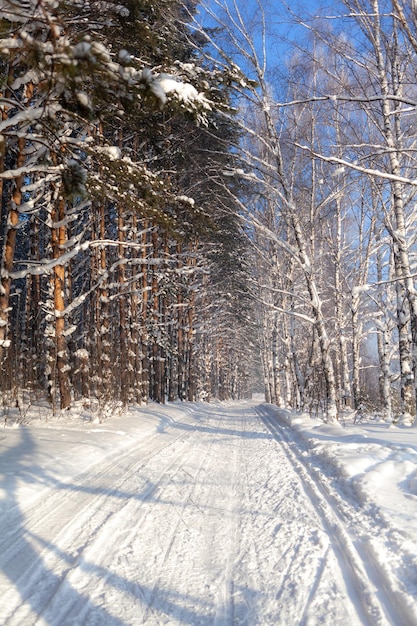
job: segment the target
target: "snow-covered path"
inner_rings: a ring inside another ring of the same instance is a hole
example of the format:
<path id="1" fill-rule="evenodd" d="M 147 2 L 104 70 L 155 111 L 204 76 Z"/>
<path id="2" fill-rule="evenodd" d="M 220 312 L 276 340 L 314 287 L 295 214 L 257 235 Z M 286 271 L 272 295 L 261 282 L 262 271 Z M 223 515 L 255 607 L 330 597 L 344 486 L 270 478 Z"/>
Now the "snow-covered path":
<path id="1" fill-rule="evenodd" d="M 389 589 L 390 580 L 379 568 L 363 538 L 375 531 L 375 522 L 332 488 L 331 481 L 319 480 L 306 462 L 292 430 L 267 406 L 239 403 L 227 405 L 185 405 L 160 412 L 158 424 L 144 418 L 132 429 L 132 418 L 118 421 L 118 431 L 108 432 L 105 427 L 81 431 L 22 428 L 8 432 L 0 460 L 5 479 L 1 504 L 0 571 L 0 624 L 17 626 L 34 624 L 59 626 L 80 625 L 230 625 L 235 624 L 283 626 L 324 624 L 377 626 L 415 624 L 413 607 Z"/>

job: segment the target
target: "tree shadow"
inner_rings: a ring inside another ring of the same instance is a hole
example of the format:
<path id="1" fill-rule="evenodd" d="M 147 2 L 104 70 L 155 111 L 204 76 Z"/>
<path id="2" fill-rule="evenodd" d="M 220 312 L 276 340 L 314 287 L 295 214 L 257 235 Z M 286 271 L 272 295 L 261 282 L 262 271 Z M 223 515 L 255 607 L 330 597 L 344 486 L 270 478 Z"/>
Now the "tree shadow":
<path id="1" fill-rule="evenodd" d="M 206 626 L 213 623 L 214 606 L 211 615 L 207 615 L 207 602 L 202 598 L 194 598 L 181 593 L 142 586 L 139 581 L 126 578 L 108 568 L 88 561 L 82 553 L 77 555 L 62 549 L 53 541 L 44 538 L 37 532 L 29 529 L 19 503 L 18 490 L 21 481 L 51 486 L 54 491 L 77 491 L 94 494 L 108 495 L 125 500 L 133 499 L 148 500 L 153 485 L 147 485 L 142 493 L 136 494 L 117 489 L 104 489 L 99 487 L 70 484 L 54 479 L 32 461 L 36 456 L 37 446 L 28 428 L 20 427 L 20 442 L 1 454 L 0 477 L 4 496 L 0 503 L 0 512 L 3 530 L 0 542 L 0 570 L 7 583 L 2 596 L 3 612 L 0 607 L 0 621 L 6 625 L 10 619 L 23 618 L 19 623 L 30 624 L 42 619 L 43 625 L 62 626 L 69 624 L 83 624 L 87 616 L 94 616 L 94 623 L 103 626 L 133 626 L 132 621 L 128 624 L 83 592 L 74 588 L 68 578 L 69 574 L 77 568 L 88 579 L 94 576 L 104 580 L 113 590 L 121 590 L 144 612 L 181 616 L 181 623 L 193 626 L 197 623 Z M 60 617 L 58 621 L 54 608 L 62 599 L 65 605 L 59 607 Z M 48 564 L 47 555 L 55 554 L 55 564 Z M 7 606 L 16 606 L 12 616 L 7 612 Z M 136 621 L 137 626 L 143 621 Z"/>
<path id="2" fill-rule="evenodd" d="M 212 423 L 216 418 L 213 414 L 213 405 L 209 405 L 210 410 L 206 411 L 204 405 L 200 404 L 198 415 L 195 410 L 195 402 L 193 407 L 185 402 L 180 405 L 181 412 L 187 413 L 193 421 L 190 423 L 168 417 L 165 413 L 160 412 L 152 407 L 152 415 L 158 418 L 159 422 L 157 429 L 157 433 L 165 433 L 168 428 L 172 428 L 186 431 L 195 432 L 194 431 L 216 435 L 220 435 L 238 437 L 254 440 L 261 439 L 273 439 L 272 433 L 263 431 L 250 432 L 239 429 L 233 427 L 229 428 L 224 425 L 228 418 L 224 412 L 226 407 L 222 406 L 222 413 L 220 411 L 214 426 L 206 426 L 201 423 L 205 416 L 209 416 Z"/>
<path id="3" fill-rule="evenodd" d="M 10 471 L 4 473 L 2 477 L 2 485 L 4 496 L 1 504 L 3 527 L 2 539 L 0 549 L 0 569 L 4 576 L 9 580 L 10 586 L 3 595 L 2 600 L 6 609 L 8 592 L 17 591 L 20 597 L 20 607 L 27 605 L 25 623 L 30 623 L 30 611 L 39 619 L 48 605 L 48 598 L 52 597 L 63 581 L 63 575 L 56 573 L 48 567 L 32 544 L 33 536 L 25 529 L 25 518 L 20 508 L 17 495 L 18 479 L 23 476 L 25 481 L 34 482 L 38 481 L 36 474 L 43 472 L 39 469 L 36 473 L 31 473 L 29 463 L 36 451 L 36 445 L 27 428 L 22 427 L 18 430 L 21 435 L 21 440 L 19 444 L 2 453 L 2 466 L 10 467 Z M 68 588 L 68 603 L 89 603 L 89 599 L 84 597 L 74 589 Z M 124 626 L 122 622 L 108 613 L 105 617 L 115 626 Z M 44 619 L 44 623 L 56 626 L 53 621 Z M 32 577 L 36 570 L 36 578 Z M 71 560 L 68 555 L 67 561 Z M 2 612 L 0 608 L 0 617 Z"/>

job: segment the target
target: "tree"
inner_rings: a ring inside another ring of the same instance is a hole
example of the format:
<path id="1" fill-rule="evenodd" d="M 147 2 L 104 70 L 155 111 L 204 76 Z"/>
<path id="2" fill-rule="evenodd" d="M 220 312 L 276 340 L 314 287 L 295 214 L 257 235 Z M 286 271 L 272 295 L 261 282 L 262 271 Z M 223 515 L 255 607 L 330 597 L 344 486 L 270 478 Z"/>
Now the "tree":
<path id="1" fill-rule="evenodd" d="M 307 296 L 320 354 L 320 361 L 325 387 L 326 411 L 329 421 L 337 417 L 337 405 L 335 373 L 330 351 L 330 341 L 323 312 L 323 306 L 315 273 L 315 262 L 309 247 L 307 234 L 301 217 L 294 185 L 296 159 L 294 151 L 287 140 L 283 119 L 279 118 L 278 110 L 273 104 L 267 77 L 267 64 L 265 40 L 265 29 L 266 19 L 262 4 L 258 3 L 261 28 L 258 39 L 254 35 L 253 24 L 245 20 L 236 2 L 215 2 L 216 18 L 227 34 L 228 43 L 225 49 L 226 53 L 242 60 L 246 71 L 253 80 L 243 91 L 247 99 L 262 118 L 263 135 L 249 128 L 244 119 L 240 118 L 241 130 L 260 146 L 258 153 L 252 155 L 244 150 L 243 159 L 252 159 L 250 166 L 254 172 L 262 172 L 254 177 L 260 186 L 265 180 L 268 185 L 274 184 L 279 205 L 277 207 L 288 230 L 289 240 L 280 239 L 272 232 L 266 233 L 278 246 L 291 254 L 295 260 L 305 282 Z M 302 126 L 303 112 L 296 111 L 294 118 L 296 133 Z M 260 40 L 259 51 L 256 41 Z M 249 173 L 249 178 L 255 175 Z"/>
<path id="2" fill-rule="evenodd" d="M 173 1 L 111 4 L 67 2 L 9 3 L 4 7 L 0 48 L 7 71 L 2 97 L 3 111 L 0 179 L 3 183 L 2 214 L 8 227 L 4 235 L 0 325 L 2 381 L 4 391 L 29 383 L 13 375 L 13 355 L 21 355 L 28 345 L 41 364 L 31 375 L 43 386 L 47 378 L 51 401 L 64 409 L 79 397 L 95 396 L 101 406 L 107 401 L 146 401 L 149 396 L 162 402 L 167 397 L 195 398 L 196 386 L 193 376 L 196 308 L 195 279 L 216 233 L 202 207 L 210 186 L 203 182 L 216 162 L 206 149 L 213 135 L 220 136 L 215 127 L 215 108 L 227 107 L 230 78 L 212 64 L 205 66 L 199 51 L 200 42 L 188 32 L 187 21 L 196 4 Z M 23 315 L 11 302 L 12 285 L 21 284 L 26 302 Z M 22 316 L 28 335 L 21 335 L 17 317 Z M 105 14 L 98 24 L 95 17 L 105 9 Z M 32 245 L 26 246 L 23 228 Z M 36 316 L 31 305 L 35 296 Z"/>

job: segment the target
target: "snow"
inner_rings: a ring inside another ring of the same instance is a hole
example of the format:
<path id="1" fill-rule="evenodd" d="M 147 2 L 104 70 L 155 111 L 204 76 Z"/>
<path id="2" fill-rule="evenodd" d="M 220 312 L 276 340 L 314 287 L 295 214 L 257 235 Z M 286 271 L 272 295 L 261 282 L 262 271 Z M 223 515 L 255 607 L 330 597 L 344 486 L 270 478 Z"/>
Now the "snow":
<path id="1" fill-rule="evenodd" d="M 76 95 L 76 97 L 78 101 L 81 105 L 82 106 L 86 108 L 90 107 L 91 105 L 88 95 L 84 92 L 77 92 Z"/>
<path id="2" fill-rule="evenodd" d="M 177 100 L 181 102 L 192 110 L 200 108 L 207 111 L 211 111 L 211 105 L 203 93 L 197 91 L 195 87 L 189 83 L 181 81 L 176 77 L 166 73 L 161 73 L 155 74 L 147 68 L 146 68 L 135 74 L 135 79 L 148 86 L 154 95 L 160 100 L 161 106 L 165 105 L 168 99 L 167 96 L 168 94 L 176 96 Z M 129 68 L 124 68 L 124 73 L 128 72 Z"/>
<path id="3" fill-rule="evenodd" d="M 194 207 L 195 204 L 195 200 L 191 197 L 184 195 L 180 195 L 175 198 L 178 200 L 178 201 L 187 203 Z"/>
<path id="4" fill-rule="evenodd" d="M 51 418 L 43 407 L 21 427 L 9 420 L 0 433 L 0 594 L 0 623 L 6 625 L 184 625 L 347 625 L 407 626 L 417 623 L 417 429 L 388 425 L 384 422 L 328 424 L 257 401 L 231 403 L 179 403 L 133 408 L 100 422 L 84 409 Z"/>
<path id="5" fill-rule="evenodd" d="M 179 81 L 174 77 L 167 74 L 160 74 L 156 77 L 155 81 L 166 95 L 173 92 L 177 94 L 179 99 L 185 102 L 201 101 L 207 108 L 211 108 L 203 95 L 198 93 L 193 85 Z"/>
<path id="6" fill-rule="evenodd" d="M 112 161 L 118 160 L 122 158 L 122 153 L 120 148 L 116 146 L 101 146 L 103 147 L 97 146 L 99 147 L 95 147 L 95 152 L 102 154 L 106 156 Z"/>

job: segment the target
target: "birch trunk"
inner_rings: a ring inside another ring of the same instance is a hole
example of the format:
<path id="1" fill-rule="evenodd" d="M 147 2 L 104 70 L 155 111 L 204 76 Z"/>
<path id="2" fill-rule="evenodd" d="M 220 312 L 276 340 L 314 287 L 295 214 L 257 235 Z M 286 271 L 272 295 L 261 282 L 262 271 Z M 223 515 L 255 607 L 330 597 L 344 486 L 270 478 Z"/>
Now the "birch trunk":
<path id="1" fill-rule="evenodd" d="M 360 297 L 357 289 L 353 289 L 351 300 L 351 310 L 352 332 L 352 384 L 353 406 L 354 410 L 358 410 L 361 402 L 360 379 L 360 337 L 359 306 Z"/>
<path id="2" fill-rule="evenodd" d="M 414 416 L 416 405 L 416 395 L 415 376 L 417 369 L 417 296 L 411 271 L 403 197 L 403 184 L 398 181 L 392 181 L 392 204 L 395 221 L 395 230 L 390 233 L 394 236 L 395 256 L 395 266 L 398 280 L 397 297 L 397 313 L 398 317 L 400 360 L 402 361 L 401 394 L 404 412 Z M 389 157 L 390 173 L 396 176 L 401 177 L 400 149 L 398 127 L 398 102 L 393 111 L 389 99 L 390 90 L 383 53 L 382 32 L 380 20 L 379 0 L 372 0 L 374 48 L 381 91 L 381 109 L 383 120 L 383 131 Z M 408 299 L 409 315 L 409 320 L 411 331 L 411 349 L 406 329 L 406 321 L 408 314 L 404 309 L 404 298 Z"/>
<path id="3" fill-rule="evenodd" d="M 380 292 L 378 299 L 381 315 L 381 321 L 378 328 L 377 343 L 380 368 L 379 383 L 380 397 L 384 419 L 391 422 L 393 418 L 392 407 L 391 376 L 390 359 L 392 351 L 392 321 L 387 308 L 390 304 L 390 299 L 389 294 L 391 289 L 388 285 L 387 294 L 387 302 L 384 302 Z M 380 249 L 379 248 L 376 259 L 377 267 L 377 276 L 378 282 L 382 282 L 383 277 L 382 268 L 383 263 Z"/>
<path id="4" fill-rule="evenodd" d="M 339 393 L 341 405 L 346 408 L 352 407 L 352 394 L 350 385 L 347 344 L 345 333 L 344 290 L 343 292 L 341 281 L 341 275 L 342 257 L 341 253 L 342 247 L 342 222 L 340 200 L 339 195 L 336 201 L 336 211 L 337 227 L 335 253 L 335 309 L 336 327 L 338 347 L 339 377 Z"/>
<path id="5" fill-rule="evenodd" d="M 282 190 L 282 197 L 283 205 L 281 209 L 288 225 L 295 240 L 298 261 L 302 269 L 309 298 L 320 348 L 321 364 L 325 380 L 326 396 L 326 418 L 330 421 L 336 420 L 338 416 L 336 384 L 334 368 L 330 353 L 330 341 L 326 329 L 321 300 L 319 294 L 313 271 L 312 260 L 307 253 L 307 241 L 303 231 L 298 211 L 291 193 L 286 177 L 279 138 L 268 105 L 268 90 L 263 78 L 263 74 L 260 67 L 258 74 L 264 102 L 264 113 L 269 140 L 271 144 L 271 152 L 274 157 L 277 172 Z"/>

